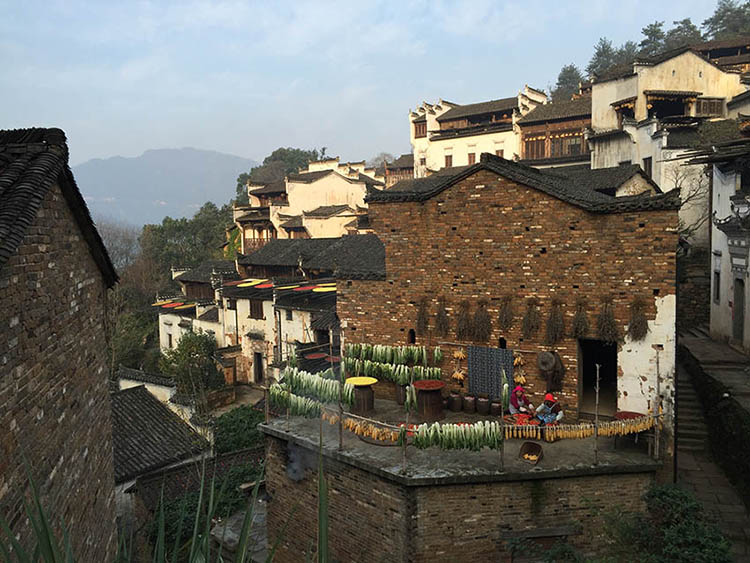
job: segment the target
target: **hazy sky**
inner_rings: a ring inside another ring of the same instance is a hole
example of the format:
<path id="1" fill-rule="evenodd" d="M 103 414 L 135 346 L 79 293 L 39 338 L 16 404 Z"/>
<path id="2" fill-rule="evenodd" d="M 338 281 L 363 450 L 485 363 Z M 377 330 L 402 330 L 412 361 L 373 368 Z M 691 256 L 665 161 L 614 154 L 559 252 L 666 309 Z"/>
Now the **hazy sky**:
<path id="1" fill-rule="evenodd" d="M 0 128 L 58 126 L 68 133 L 72 165 L 95 157 L 136 156 L 148 149 L 189 146 L 220 151 L 260 160 L 277 146 L 328 147 L 328 153 L 352 160 L 368 158 L 380 151 L 409 152 L 407 111 L 423 100 L 434 101 L 441 97 L 461 104 L 513 95 L 526 83 L 541 89 L 553 84 L 561 66 L 572 61 L 584 68 L 599 36 L 607 36 L 617 44 L 640 37 L 640 28 L 655 20 L 670 22 L 690 16 L 697 25 L 714 11 L 714 0 L 520 1 L 389 1 L 201 2 L 48 1 L 0 0 Z"/>

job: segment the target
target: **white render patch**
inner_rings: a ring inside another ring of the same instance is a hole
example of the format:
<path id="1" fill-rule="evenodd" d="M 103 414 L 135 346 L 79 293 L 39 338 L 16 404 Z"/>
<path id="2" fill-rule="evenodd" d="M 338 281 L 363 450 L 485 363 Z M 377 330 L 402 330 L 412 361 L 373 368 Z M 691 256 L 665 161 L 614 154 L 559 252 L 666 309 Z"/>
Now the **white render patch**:
<path id="1" fill-rule="evenodd" d="M 632 341 L 626 336 L 618 354 L 618 410 L 646 413 L 652 405 L 656 395 L 657 383 L 657 351 L 653 346 L 660 345 L 664 348 L 658 351 L 658 370 L 660 378 L 659 387 L 665 413 L 671 413 L 675 371 L 675 349 L 676 295 L 668 295 L 654 298 L 656 309 L 656 318 L 648 323 L 649 332 L 644 340 L 637 342 Z"/>

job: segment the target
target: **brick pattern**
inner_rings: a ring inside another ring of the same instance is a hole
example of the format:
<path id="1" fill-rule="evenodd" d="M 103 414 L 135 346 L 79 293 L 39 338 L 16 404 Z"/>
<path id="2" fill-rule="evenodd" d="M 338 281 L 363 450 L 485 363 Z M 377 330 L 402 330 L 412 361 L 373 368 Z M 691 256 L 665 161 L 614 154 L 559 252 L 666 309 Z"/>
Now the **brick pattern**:
<path id="1" fill-rule="evenodd" d="M 39 489 L 52 522 L 64 521 L 70 534 L 75 555 L 79 561 L 112 561 L 116 547 L 114 481 L 111 436 L 111 414 L 107 383 L 106 350 L 103 322 L 106 295 L 101 273 L 95 263 L 58 186 L 54 186 L 47 194 L 34 222 L 29 228 L 18 250 L 0 270 L 0 465 L 0 511 L 26 544 L 30 541 L 23 505 L 24 494 L 29 492 L 24 459 Z"/>
<path id="2" fill-rule="evenodd" d="M 339 561 L 377 562 L 480 561 L 507 561 L 506 540 L 530 529 L 559 527 L 573 523 L 580 524 L 582 533 L 569 536 L 568 542 L 589 556 L 601 554 L 608 539 L 602 532 L 601 512 L 612 509 L 615 495 L 617 505 L 626 510 L 641 510 L 645 508 L 642 498 L 652 481 L 652 473 L 620 474 L 476 484 L 407 487 L 326 457 L 325 472 L 329 489 L 329 542 L 331 559 Z M 268 507 L 269 544 L 286 527 L 275 561 L 302 561 L 308 552 L 315 551 L 317 533 L 317 468 L 308 469 L 303 479 L 295 483 L 286 474 L 286 441 L 266 436 L 266 487 L 273 498 Z"/>
<path id="3" fill-rule="evenodd" d="M 501 337 L 506 339 L 508 347 L 536 352 L 549 349 L 543 345 L 545 325 L 552 296 L 562 299 L 567 331 L 571 325 L 577 297 L 586 298 L 593 333 L 604 296 L 612 296 L 616 320 L 622 332 L 629 321 L 631 301 L 640 294 L 648 304 L 646 315 L 650 321 L 656 316 L 653 297 L 675 294 L 675 262 L 677 211 L 647 211 L 596 215 L 487 171 L 479 171 L 426 202 L 372 203 L 369 209 L 371 225 L 386 247 L 386 281 L 352 280 L 338 285 L 337 311 L 345 326 L 346 341 L 405 345 L 409 329 L 416 327 L 417 302 L 427 296 L 432 328 L 440 296 L 445 298 L 452 330 L 445 340 L 430 334 L 417 340 L 418 344 L 434 345 L 438 340 L 455 341 L 455 314 L 462 299 L 470 300 L 474 312 L 478 300 L 486 298 L 493 328 L 489 345 L 497 346 Z M 560 398 L 567 415 L 576 416 L 578 387 L 577 340 L 567 337 L 555 347 L 567 368 Z M 521 337 L 521 322 L 529 295 L 540 298 L 542 326 L 538 334 L 528 340 Z M 537 404 L 546 387 L 536 368 L 536 356 L 529 353 L 526 357 L 527 387 Z M 513 294 L 516 316 L 512 329 L 501 333 L 497 323 L 500 301 L 505 294 Z M 447 352 L 443 366 L 448 390 L 457 388 L 449 379 L 454 363 Z"/>
<path id="4" fill-rule="evenodd" d="M 688 330 L 699 326 L 708 325 L 710 321 L 711 285 L 710 257 L 707 251 L 696 249 L 691 256 L 680 256 L 677 261 L 678 283 L 678 307 L 677 326 L 679 330 Z"/>

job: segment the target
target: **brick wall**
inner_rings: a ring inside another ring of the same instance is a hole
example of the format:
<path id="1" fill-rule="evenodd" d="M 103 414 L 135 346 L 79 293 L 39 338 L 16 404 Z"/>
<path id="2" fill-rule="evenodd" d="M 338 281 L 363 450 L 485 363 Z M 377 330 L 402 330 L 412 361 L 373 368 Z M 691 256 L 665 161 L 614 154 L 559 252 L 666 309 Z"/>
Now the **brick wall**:
<path id="1" fill-rule="evenodd" d="M 710 257 L 707 250 L 696 247 L 690 255 L 679 257 L 677 262 L 678 272 L 678 306 L 677 325 L 680 330 L 687 330 L 704 325 L 708 327 L 710 320 L 711 286 L 710 271 Z"/>
<path id="2" fill-rule="evenodd" d="M 101 275 L 58 187 L 54 186 L 49 192 L 17 252 L 0 270 L 0 444 L 0 512 L 27 544 L 30 538 L 22 507 L 23 495 L 28 492 L 24 458 L 40 492 L 52 522 L 64 521 L 70 534 L 75 555 L 79 561 L 108 561 L 113 558 L 116 546 L 113 462 L 112 456 L 110 404 L 107 385 L 106 352 L 103 324 L 105 289 Z"/>
<path id="3" fill-rule="evenodd" d="M 655 294 L 661 298 L 675 294 L 676 211 L 655 211 L 612 214 L 591 214 L 575 206 L 486 171 L 480 171 L 425 202 L 370 203 L 369 212 L 371 224 L 386 248 L 386 281 L 353 280 L 338 284 L 337 311 L 345 326 L 346 341 L 405 345 L 409 329 L 416 327 L 417 301 L 426 296 L 432 328 L 440 296 L 445 298 L 452 330 L 445 340 L 430 333 L 416 343 L 430 345 L 439 340 L 455 341 L 455 313 L 461 300 L 470 300 L 473 312 L 479 299 L 487 300 L 493 328 L 489 345 L 496 346 L 502 336 L 510 348 L 536 352 L 549 349 L 543 345 L 545 326 L 552 296 L 562 299 L 567 331 L 571 325 L 578 296 L 586 299 L 593 339 L 602 300 L 607 295 L 614 299 L 614 313 L 622 333 L 629 321 L 631 300 L 638 295 L 646 299 L 648 320 L 653 321 L 656 315 Z M 567 414 L 576 416 L 578 387 L 577 340 L 567 337 L 555 347 L 567 368 L 560 398 Z M 537 296 L 541 303 L 542 328 L 530 339 L 522 339 L 521 326 L 527 296 Z M 516 320 L 509 331 L 501 332 L 497 323 L 500 301 L 505 294 L 515 295 Z M 546 387 L 536 368 L 536 354 L 525 355 L 529 389 L 537 404 Z M 453 362 L 447 353 L 443 365 L 446 382 L 452 372 Z M 642 373 L 622 373 L 623 365 L 618 376 L 639 377 Z M 669 373 L 672 366 L 662 365 L 662 374 Z"/>
<path id="4" fill-rule="evenodd" d="M 494 561 L 507 560 L 506 541 L 533 530 L 574 526 L 579 532 L 568 537 L 568 542 L 590 556 L 600 553 L 607 540 L 603 535 L 600 512 L 612 509 L 615 504 L 627 510 L 644 510 L 642 498 L 653 478 L 652 473 L 635 473 L 524 480 L 503 482 L 412 487 L 391 481 L 367 471 L 326 457 L 324 463 L 329 492 L 329 543 L 331 560 L 343 561 L 373 562 Z M 274 561 L 303 561 L 306 553 L 313 553 L 317 544 L 317 453 L 310 450 L 313 465 L 298 482 L 287 477 L 287 446 L 284 440 L 266 436 L 266 487 L 272 498 L 268 507 L 269 544 L 281 532 L 282 540 Z"/>

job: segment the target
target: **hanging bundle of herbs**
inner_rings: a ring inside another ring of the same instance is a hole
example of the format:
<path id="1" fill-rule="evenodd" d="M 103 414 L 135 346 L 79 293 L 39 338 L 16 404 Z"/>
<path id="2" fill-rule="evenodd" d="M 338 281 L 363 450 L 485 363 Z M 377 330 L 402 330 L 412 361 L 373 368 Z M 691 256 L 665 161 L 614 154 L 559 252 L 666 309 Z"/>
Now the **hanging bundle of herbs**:
<path id="1" fill-rule="evenodd" d="M 445 337 L 448 335 L 450 327 L 447 313 L 445 305 L 445 300 L 442 296 L 439 301 L 437 313 L 435 323 L 435 331 L 439 337 Z"/>
<path id="2" fill-rule="evenodd" d="M 638 296 L 632 301 L 630 308 L 630 322 L 628 328 L 628 334 L 633 341 L 639 341 L 644 340 L 649 330 L 647 317 L 645 313 L 646 303 L 642 297 Z"/>
<path id="3" fill-rule="evenodd" d="M 565 331 L 564 316 L 562 310 L 562 301 L 557 298 L 553 298 L 546 326 L 545 344 L 550 346 L 555 344 L 563 339 Z"/>
<path id="4" fill-rule="evenodd" d="M 428 309 L 427 298 L 423 297 L 419 301 L 417 305 L 416 333 L 419 336 L 423 336 L 427 333 L 428 327 Z"/>
<path id="5" fill-rule="evenodd" d="M 597 328 L 598 338 L 603 341 L 609 343 L 615 343 L 620 340 L 619 329 L 615 320 L 613 304 L 611 298 L 605 298 L 602 303 L 602 308 L 597 321 Z"/>
<path id="6" fill-rule="evenodd" d="M 531 297 L 527 300 L 526 307 L 526 311 L 522 323 L 522 333 L 524 338 L 529 338 L 538 332 L 541 322 L 539 310 L 539 301 L 536 297 Z"/>
<path id="7" fill-rule="evenodd" d="M 478 305 L 473 317 L 472 327 L 473 339 L 478 342 L 487 342 L 490 337 L 492 329 L 490 316 L 487 310 L 487 301 L 481 300 Z"/>
<path id="8" fill-rule="evenodd" d="M 470 306 L 469 301 L 465 300 L 460 303 L 456 323 L 456 336 L 458 340 L 467 340 L 471 339 L 473 331 L 472 328 L 472 320 L 470 314 Z"/>
<path id="9" fill-rule="evenodd" d="M 571 333 L 572 337 L 577 339 L 584 338 L 589 334 L 590 326 L 586 309 L 586 300 L 583 298 L 578 298 L 576 302 L 576 311 L 573 320 Z"/>
<path id="10" fill-rule="evenodd" d="M 501 301 L 498 318 L 498 323 L 501 330 L 506 331 L 512 327 L 514 320 L 513 296 L 509 294 L 504 296 Z"/>

